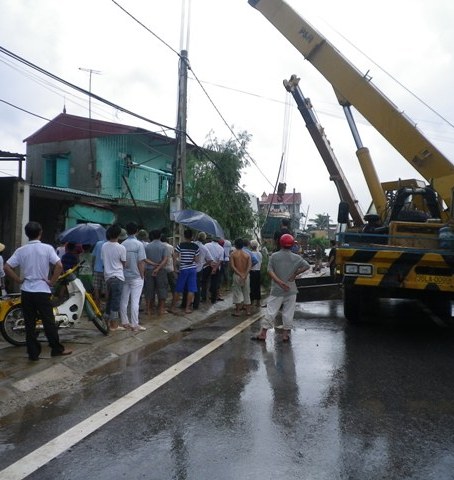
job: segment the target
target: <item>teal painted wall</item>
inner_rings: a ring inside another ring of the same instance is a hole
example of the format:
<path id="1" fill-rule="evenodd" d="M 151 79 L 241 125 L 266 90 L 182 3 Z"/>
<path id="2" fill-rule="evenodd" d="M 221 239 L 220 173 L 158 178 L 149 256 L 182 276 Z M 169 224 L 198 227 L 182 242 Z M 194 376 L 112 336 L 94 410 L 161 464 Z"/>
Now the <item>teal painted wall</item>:
<path id="1" fill-rule="evenodd" d="M 66 228 L 70 228 L 80 223 L 84 222 L 99 223 L 105 226 L 115 223 L 115 216 L 113 212 L 108 210 L 98 208 L 93 206 L 80 205 L 76 205 L 69 208 L 67 213 L 66 222 Z"/>
<path id="2" fill-rule="evenodd" d="M 96 139 L 96 153 L 97 171 L 102 172 L 100 193 L 117 198 L 132 198 L 121 175 L 125 175 L 135 200 L 161 203 L 165 200 L 169 186 L 169 181 L 173 176 L 169 173 L 160 173 L 152 170 L 171 170 L 174 149 L 174 145 L 163 145 L 161 140 L 154 141 L 145 135 L 117 135 Z"/>

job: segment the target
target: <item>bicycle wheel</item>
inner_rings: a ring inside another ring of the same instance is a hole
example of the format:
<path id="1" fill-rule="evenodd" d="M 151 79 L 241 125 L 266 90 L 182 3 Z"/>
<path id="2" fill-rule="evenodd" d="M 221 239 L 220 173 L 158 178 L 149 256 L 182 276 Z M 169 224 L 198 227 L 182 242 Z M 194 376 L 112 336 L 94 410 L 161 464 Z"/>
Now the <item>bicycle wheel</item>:
<path id="1" fill-rule="evenodd" d="M 20 306 L 13 306 L 7 313 L 3 322 L 0 323 L 0 330 L 5 340 L 14 345 L 18 346 L 22 346 L 26 345 L 25 324 L 22 309 Z"/>
<path id="2" fill-rule="evenodd" d="M 86 298 L 85 303 L 85 310 L 89 319 L 91 320 L 99 331 L 105 335 L 107 335 L 109 331 L 109 327 L 107 321 L 101 316 L 96 314 L 93 308 L 88 300 Z"/>

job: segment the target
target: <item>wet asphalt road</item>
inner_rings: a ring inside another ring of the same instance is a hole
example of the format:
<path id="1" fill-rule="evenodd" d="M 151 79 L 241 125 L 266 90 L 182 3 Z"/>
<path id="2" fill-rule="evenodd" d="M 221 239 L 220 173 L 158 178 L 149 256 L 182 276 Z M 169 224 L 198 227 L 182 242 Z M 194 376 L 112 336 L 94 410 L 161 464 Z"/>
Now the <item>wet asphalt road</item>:
<path id="1" fill-rule="evenodd" d="M 27 478 L 33 479 L 179 479 L 306 479 L 311 480 L 354 479 L 454 479 L 454 334 L 436 326 L 412 302 L 386 303 L 367 324 L 352 326 L 344 322 L 340 301 L 302 304 L 295 317 L 295 327 L 290 344 L 283 344 L 279 334 L 271 334 L 266 344 L 250 341 L 251 332 L 259 329 L 256 323 L 94 433 Z M 125 357 L 120 371 L 104 371 L 94 386 L 82 388 L 71 397 L 54 397 L 44 405 L 38 405 L 6 418 L 0 428 L 0 468 L 5 467 L 205 345 L 239 322 L 225 313 L 217 322 L 194 330 L 181 341 L 150 355 L 145 351 Z"/>

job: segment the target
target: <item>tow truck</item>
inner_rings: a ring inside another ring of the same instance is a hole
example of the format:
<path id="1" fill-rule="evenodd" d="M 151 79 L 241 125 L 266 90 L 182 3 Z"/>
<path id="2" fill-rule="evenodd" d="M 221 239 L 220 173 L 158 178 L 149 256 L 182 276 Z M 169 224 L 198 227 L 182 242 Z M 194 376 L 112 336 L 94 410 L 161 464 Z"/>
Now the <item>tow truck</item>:
<path id="1" fill-rule="evenodd" d="M 344 316 L 351 322 L 358 322 L 369 314 L 380 298 L 407 298 L 420 300 L 431 312 L 434 319 L 444 324 L 450 324 L 452 319 L 451 303 L 454 297 L 454 230 L 453 207 L 454 166 L 449 159 L 420 132 L 413 122 L 398 109 L 372 82 L 368 72 L 363 74 L 352 64 L 320 33 L 283 0 L 249 0 L 250 5 L 263 14 L 326 79 L 332 86 L 339 102 L 347 116 L 357 147 L 357 155 L 372 198 L 372 204 L 366 216 L 368 223 L 361 231 L 357 228 L 339 228 L 336 267 L 343 280 Z M 388 141 L 425 180 L 397 180 L 381 183 L 377 176 L 368 152 L 362 145 L 353 118 L 351 107 L 356 108 L 384 138 Z M 338 221 L 342 225 L 348 225 L 348 212 L 340 208 Z"/>

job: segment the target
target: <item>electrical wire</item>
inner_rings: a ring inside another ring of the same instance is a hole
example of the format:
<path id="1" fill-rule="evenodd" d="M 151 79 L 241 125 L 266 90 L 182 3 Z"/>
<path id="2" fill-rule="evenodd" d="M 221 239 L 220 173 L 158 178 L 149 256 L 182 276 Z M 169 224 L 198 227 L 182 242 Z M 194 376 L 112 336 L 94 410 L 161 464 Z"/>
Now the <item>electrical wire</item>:
<path id="1" fill-rule="evenodd" d="M 29 67 L 71 88 L 99 101 L 127 114 L 165 129 L 176 131 L 176 129 L 161 123 L 152 120 L 144 116 L 131 111 L 112 102 L 69 82 L 46 70 L 13 53 L 0 45 L 0 52 Z"/>
<path id="2" fill-rule="evenodd" d="M 241 150 L 244 155 L 258 170 L 265 180 L 272 186 L 273 185 L 260 168 L 256 162 L 246 149 L 242 146 L 241 142 L 222 114 L 198 78 L 193 69 L 189 64 L 188 68 L 192 73 L 196 81 L 220 118 L 240 147 Z M 174 49 L 166 42 L 143 23 L 123 7 L 115 0 L 110 0 L 126 14 L 162 43 L 174 53 L 182 60 L 181 54 Z"/>
<path id="3" fill-rule="evenodd" d="M 143 23 L 140 21 L 117 2 L 114 0 L 110 0 L 127 15 L 157 39 L 178 56 L 181 57 L 180 53 L 177 51 L 166 42 Z"/>
<path id="4" fill-rule="evenodd" d="M 351 46 L 360 53 L 366 58 L 374 65 L 386 75 L 390 78 L 412 96 L 444 122 L 451 127 L 454 128 L 454 124 L 452 123 L 432 107 L 420 97 L 417 95 L 396 78 L 389 72 L 382 67 L 352 42 L 340 32 L 333 27 L 327 23 L 328 26 L 342 38 Z"/>

